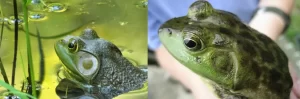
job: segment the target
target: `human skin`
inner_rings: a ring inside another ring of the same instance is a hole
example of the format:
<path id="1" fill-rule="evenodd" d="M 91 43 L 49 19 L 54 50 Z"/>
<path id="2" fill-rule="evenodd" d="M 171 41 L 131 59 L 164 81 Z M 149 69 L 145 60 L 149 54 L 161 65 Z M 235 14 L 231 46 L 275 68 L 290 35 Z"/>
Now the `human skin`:
<path id="1" fill-rule="evenodd" d="M 204 83 L 197 74 L 194 73 L 186 67 L 184 66 L 175 59 L 170 54 L 162 44 L 155 52 L 158 61 L 161 67 L 167 71 L 169 73 L 176 79 L 180 81 L 185 87 L 189 88 L 192 92 L 195 99 L 218 99 L 217 97 L 213 95 L 213 91 L 210 90 Z M 284 21 L 281 17 L 276 14 L 272 13 L 265 13 L 258 15 L 254 16 L 249 25 L 250 26 L 255 29 L 271 38 L 272 40 L 276 40 L 280 35 L 284 27 Z M 259 7 L 271 6 L 276 7 L 288 14 L 290 14 L 292 10 L 294 2 L 294 0 L 261 0 L 259 4 Z M 296 99 L 300 98 L 300 82 L 299 77 L 297 77 L 295 72 L 290 63 L 289 65 L 289 69 L 294 83 L 292 91 L 291 89 L 291 94 L 290 99 Z"/>

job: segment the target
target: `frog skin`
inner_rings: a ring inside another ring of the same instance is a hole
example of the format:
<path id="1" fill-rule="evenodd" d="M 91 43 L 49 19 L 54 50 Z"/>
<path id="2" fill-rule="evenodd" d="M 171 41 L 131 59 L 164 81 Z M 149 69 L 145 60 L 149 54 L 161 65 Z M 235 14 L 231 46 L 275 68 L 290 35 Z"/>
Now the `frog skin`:
<path id="1" fill-rule="evenodd" d="M 143 71 L 137 67 L 133 66 L 122 54 L 118 47 L 112 43 L 108 41 L 98 37 L 97 33 L 93 30 L 88 28 L 84 30 L 80 36 L 67 36 L 63 39 L 59 41 L 55 44 L 55 50 L 59 58 L 62 62 L 64 64 L 63 69 L 67 79 L 70 79 L 67 83 L 71 81 L 76 83 L 80 86 L 86 86 L 84 90 L 89 89 L 89 88 L 94 90 L 94 92 L 91 91 L 90 93 L 98 93 L 103 95 L 102 99 L 111 99 L 123 93 L 142 88 L 144 83 L 147 78 L 147 72 Z"/>
<path id="2" fill-rule="evenodd" d="M 263 34 L 242 23 L 242 21 L 235 15 L 229 12 L 215 9 L 206 1 L 199 1 L 201 0 L 195 2 L 189 7 L 188 14 L 185 16 L 174 18 L 167 21 L 159 28 L 158 33 L 161 42 L 171 55 L 182 64 L 200 76 L 208 79 L 209 84 L 213 86 L 214 91 L 219 98 L 226 99 L 288 99 L 293 84 L 288 69 L 288 60 L 285 54 L 274 41 Z"/>

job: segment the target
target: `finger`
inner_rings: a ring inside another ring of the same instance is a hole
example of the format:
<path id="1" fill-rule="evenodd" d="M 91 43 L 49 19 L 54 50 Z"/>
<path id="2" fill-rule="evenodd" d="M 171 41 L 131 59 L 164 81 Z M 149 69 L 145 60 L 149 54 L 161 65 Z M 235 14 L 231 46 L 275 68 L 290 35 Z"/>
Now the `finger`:
<path id="1" fill-rule="evenodd" d="M 295 92 L 291 92 L 290 97 L 290 99 L 298 99 L 298 97 L 293 93 Z"/>
<path id="2" fill-rule="evenodd" d="M 290 93 L 292 93 L 296 96 L 294 97 L 299 97 L 295 99 L 299 99 L 300 97 L 300 81 L 296 81 L 293 86 L 292 92 Z"/>
<path id="3" fill-rule="evenodd" d="M 291 94 L 291 98 L 293 94 L 294 97 L 298 97 L 294 99 L 296 99 L 300 98 L 300 81 L 295 70 L 295 68 L 293 64 L 289 63 L 289 69 L 293 82 L 293 86 Z M 293 99 L 292 97 L 291 99 Z"/>

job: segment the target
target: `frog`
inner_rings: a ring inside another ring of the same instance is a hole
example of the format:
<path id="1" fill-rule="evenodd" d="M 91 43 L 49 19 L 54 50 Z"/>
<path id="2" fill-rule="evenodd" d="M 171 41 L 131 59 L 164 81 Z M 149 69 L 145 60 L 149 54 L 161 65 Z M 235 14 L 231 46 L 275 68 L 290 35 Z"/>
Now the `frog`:
<path id="1" fill-rule="evenodd" d="M 143 85 L 147 79 L 147 72 L 144 70 L 139 68 L 139 66 L 135 66 L 127 59 L 122 54 L 122 53 L 116 45 L 109 41 L 103 38 L 99 37 L 96 31 L 90 28 L 85 28 L 82 33 L 78 36 L 69 35 L 58 41 L 54 44 L 55 51 L 58 57 L 61 61 L 63 65 L 61 70 L 65 77 L 56 88 L 56 93 L 60 94 L 66 90 L 70 92 L 74 92 L 72 99 L 76 99 L 73 97 L 93 97 L 97 99 L 111 99 L 121 94 L 126 93 L 130 91 L 139 89 L 143 87 Z M 85 96 L 79 96 L 83 94 Z"/>
<path id="2" fill-rule="evenodd" d="M 223 99 L 288 99 L 293 85 L 288 66 L 288 58 L 280 47 L 271 39 L 262 33 L 245 24 L 234 14 L 230 12 L 214 8 L 208 1 L 202 0 L 198 0 L 191 4 L 185 16 L 176 17 L 168 20 L 160 26 L 157 33 L 162 44 L 171 55 L 180 63 L 201 77 L 205 78 L 217 97 Z"/>

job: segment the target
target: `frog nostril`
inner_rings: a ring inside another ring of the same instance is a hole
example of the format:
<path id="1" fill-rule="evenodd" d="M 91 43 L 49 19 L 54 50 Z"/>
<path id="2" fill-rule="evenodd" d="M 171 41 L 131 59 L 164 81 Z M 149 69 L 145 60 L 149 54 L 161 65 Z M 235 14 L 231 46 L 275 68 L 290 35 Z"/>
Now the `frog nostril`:
<path id="1" fill-rule="evenodd" d="M 59 41 L 61 44 L 65 44 L 67 42 L 63 39 Z"/>

